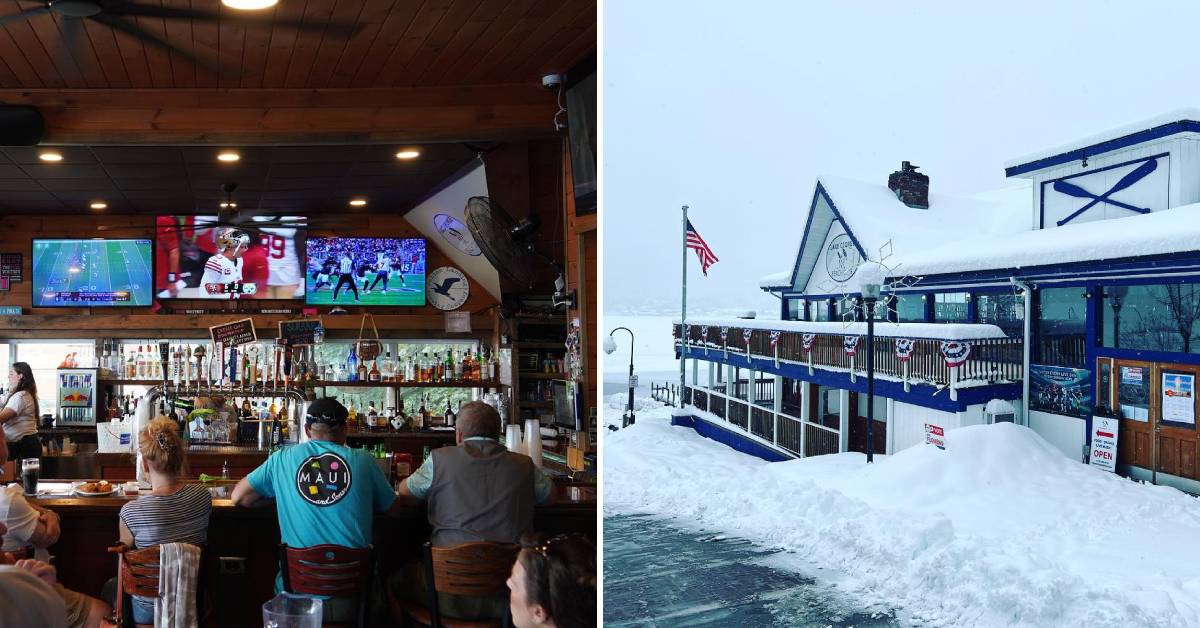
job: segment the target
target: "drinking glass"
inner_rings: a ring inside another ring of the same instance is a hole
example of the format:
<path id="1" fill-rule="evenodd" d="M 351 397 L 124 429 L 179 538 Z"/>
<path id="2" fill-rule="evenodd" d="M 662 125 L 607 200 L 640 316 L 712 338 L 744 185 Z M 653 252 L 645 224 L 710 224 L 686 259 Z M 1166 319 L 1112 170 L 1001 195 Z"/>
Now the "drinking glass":
<path id="1" fill-rule="evenodd" d="M 23 494 L 26 496 L 36 496 L 39 477 L 40 475 L 40 459 L 36 458 L 22 459 L 22 472 Z"/>
<path id="2" fill-rule="evenodd" d="M 263 628 L 322 628 L 323 600 L 285 593 L 281 593 L 263 605 Z"/>

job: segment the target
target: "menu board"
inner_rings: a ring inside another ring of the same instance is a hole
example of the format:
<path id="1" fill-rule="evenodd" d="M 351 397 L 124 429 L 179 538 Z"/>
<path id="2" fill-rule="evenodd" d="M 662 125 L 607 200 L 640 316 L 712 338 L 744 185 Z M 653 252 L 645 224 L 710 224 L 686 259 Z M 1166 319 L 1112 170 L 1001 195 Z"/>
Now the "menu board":
<path id="1" fill-rule="evenodd" d="M 317 344 L 316 338 L 318 331 L 322 326 L 322 320 L 318 319 L 311 319 L 288 321 L 282 321 L 278 324 L 279 334 L 277 344 L 290 347 L 303 346 Z"/>

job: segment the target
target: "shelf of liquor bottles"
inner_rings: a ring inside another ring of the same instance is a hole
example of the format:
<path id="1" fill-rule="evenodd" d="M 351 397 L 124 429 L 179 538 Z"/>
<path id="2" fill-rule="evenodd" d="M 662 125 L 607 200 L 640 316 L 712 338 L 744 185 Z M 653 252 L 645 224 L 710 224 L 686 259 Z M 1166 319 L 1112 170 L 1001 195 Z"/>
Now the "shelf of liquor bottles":
<path id="1" fill-rule="evenodd" d="M 460 380 L 427 382 L 408 381 L 372 382 L 325 380 L 320 380 L 306 383 L 306 387 L 374 388 L 380 387 L 403 388 L 495 388 L 501 385 L 499 381 L 464 381 Z"/>

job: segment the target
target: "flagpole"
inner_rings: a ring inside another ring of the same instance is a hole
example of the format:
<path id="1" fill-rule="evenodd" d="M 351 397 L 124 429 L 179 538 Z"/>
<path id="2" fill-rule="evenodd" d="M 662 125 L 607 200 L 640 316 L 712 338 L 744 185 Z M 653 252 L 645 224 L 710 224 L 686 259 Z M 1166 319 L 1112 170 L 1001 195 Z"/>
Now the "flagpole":
<path id="1" fill-rule="evenodd" d="M 685 388 L 685 359 L 687 344 L 686 339 L 683 335 L 687 329 L 686 322 L 687 248 L 687 230 L 688 220 L 687 215 L 688 205 L 682 205 L 682 235 L 683 239 L 682 256 L 682 296 L 680 338 L 681 336 L 680 370 L 679 407 L 682 408 Z"/>

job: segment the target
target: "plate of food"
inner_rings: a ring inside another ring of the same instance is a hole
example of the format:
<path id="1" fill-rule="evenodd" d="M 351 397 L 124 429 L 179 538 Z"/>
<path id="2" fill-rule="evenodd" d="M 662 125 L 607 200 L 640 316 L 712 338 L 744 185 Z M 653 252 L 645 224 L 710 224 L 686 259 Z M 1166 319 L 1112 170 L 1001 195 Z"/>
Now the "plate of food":
<path id="1" fill-rule="evenodd" d="M 94 482 L 82 482 L 74 486 L 73 491 L 76 495 L 92 497 L 113 495 L 119 490 L 119 486 L 104 480 Z"/>

